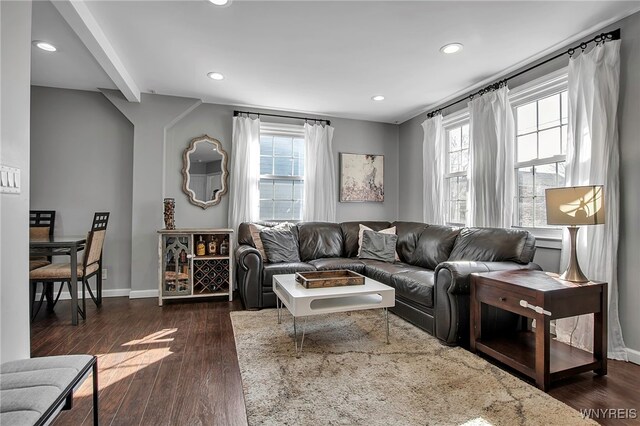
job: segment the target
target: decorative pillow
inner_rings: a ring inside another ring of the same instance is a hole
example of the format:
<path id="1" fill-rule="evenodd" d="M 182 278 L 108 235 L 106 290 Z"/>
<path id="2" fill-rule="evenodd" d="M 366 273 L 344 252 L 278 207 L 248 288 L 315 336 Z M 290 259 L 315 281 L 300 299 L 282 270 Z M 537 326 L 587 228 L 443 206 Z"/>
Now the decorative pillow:
<path id="1" fill-rule="evenodd" d="M 297 240 L 293 233 L 290 229 L 276 228 L 272 228 L 270 229 L 266 229 L 260 232 L 260 237 L 268 259 L 270 263 L 300 262 Z"/>
<path id="2" fill-rule="evenodd" d="M 396 234 L 396 226 L 378 231 L 376 231 L 362 224 L 360 224 L 358 244 L 358 256 L 359 258 L 362 245 L 363 237 L 363 231 L 372 231 L 381 233 L 386 234 Z M 396 251 L 394 250 L 395 261 L 399 261 L 400 259 Z"/>
<path id="3" fill-rule="evenodd" d="M 265 263 L 269 261 L 264 248 L 262 241 L 260 237 L 260 231 L 255 224 L 249 224 L 250 231 L 254 244 L 255 248 L 261 253 L 262 258 Z"/>
<path id="4" fill-rule="evenodd" d="M 366 230 L 363 233 L 361 248 L 359 256 L 360 259 L 369 259 L 378 260 L 391 263 L 395 262 L 395 249 L 398 237 L 394 234 L 385 233 Z"/>

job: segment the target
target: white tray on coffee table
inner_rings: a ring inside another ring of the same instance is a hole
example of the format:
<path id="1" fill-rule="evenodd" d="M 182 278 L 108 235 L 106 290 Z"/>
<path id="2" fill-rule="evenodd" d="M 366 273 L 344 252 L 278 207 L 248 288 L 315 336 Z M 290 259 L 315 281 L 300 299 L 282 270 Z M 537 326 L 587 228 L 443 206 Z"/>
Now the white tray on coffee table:
<path id="1" fill-rule="evenodd" d="M 294 320 L 294 334 L 296 353 L 301 353 L 305 332 L 303 323 L 302 337 L 299 350 L 298 346 L 296 318 L 304 317 L 306 323 L 306 317 L 314 315 L 370 309 L 383 309 L 385 315 L 386 337 L 387 343 L 389 343 L 389 331 L 388 308 L 395 306 L 395 289 L 370 278 L 365 277 L 365 284 L 361 285 L 315 288 L 308 289 L 296 282 L 294 274 L 273 275 L 273 290 L 277 297 L 278 323 L 281 324 L 281 312 L 283 303 L 292 315 Z"/>

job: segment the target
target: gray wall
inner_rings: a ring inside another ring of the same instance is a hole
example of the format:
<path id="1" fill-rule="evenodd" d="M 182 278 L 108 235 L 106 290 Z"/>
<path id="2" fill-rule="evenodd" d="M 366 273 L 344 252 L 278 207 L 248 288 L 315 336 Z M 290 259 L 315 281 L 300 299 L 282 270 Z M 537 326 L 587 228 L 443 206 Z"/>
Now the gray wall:
<path id="1" fill-rule="evenodd" d="M 227 227 L 228 196 L 224 196 L 221 203 L 205 210 L 190 204 L 187 197 L 182 191 L 182 154 L 192 138 L 205 134 L 219 140 L 229 155 L 231 154 L 232 120 L 234 107 L 214 104 L 202 104 L 179 121 L 167 132 L 165 182 L 166 196 L 176 198 L 176 227 Z M 378 154 L 385 155 L 385 203 L 337 203 L 337 221 L 362 220 L 395 220 L 398 215 L 398 134 L 396 125 L 348 119 L 330 118 L 331 124 L 335 129 L 333 143 L 334 158 L 337 172 L 339 167 L 339 152 Z M 264 116 L 260 118 L 264 122 L 282 122 L 303 124 L 303 120 L 285 120 Z M 270 112 L 265 110 L 254 110 L 262 112 Z"/>
<path id="2" fill-rule="evenodd" d="M 174 125 L 167 133 L 167 141 L 165 149 L 166 166 L 163 177 L 165 184 L 165 196 L 175 198 L 176 202 L 176 227 L 192 227 L 223 228 L 227 227 L 228 219 L 227 220 L 229 195 L 223 196 L 219 204 L 205 209 L 191 204 L 182 190 L 183 177 L 181 173 L 183 152 L 193 138 L 206 134 L 220 141 L 230 160 L 231 152 L 233 107 L 211 104 L 202 104 Z"/>
<path id="3" fill-rule="evenodd" d="M 157 296 L 158 278 L 157 230 L 163 229 L 162 205 L 164 193 L 163 175 L 164 165 L 164 148 L 167 133 L 172 126 L 201 102 L 194 99 L 143 94 L 141 103 L 129 103 L 118 91 L 103 91 L 104 95 L 134 124 L 133 166 L 132 219 L 131 246 L 131 287 L 130 298 Z"/>
<path id="4" fill-rule="evenodd" d="M 335 128 L 333 144 L 336 168 L 339 174 L 339 152 L 370 154 L 384 155 L 384 180 L 385 198 L 383 203 L 338 203 L 336 219 L 339 222 L 361 220 L 382 220 L 393 221 L 399 218 L 399 168 L 398 145 L 398 125 L 341 119 L 332 119 L 332 124 Z"/>
<path id="5" fill-rule="evenodd" d="M 0 163 L 21 169 L 21 194 L 0 194 L 0 362 L 30 357 L 30 348 L 28 270 L 28 253 L 29 167 L 29 128 L 31 28 L 31 16 L 32 6 L 30 2 L 0 2 Z"/>
<path id="6" fill-rule="evenodd" d="M 640 297 L 640 287 L 637 283 L 637 278 L 640 274 L 640 263 L 637 258 L 640 251 L 640 222 L 637 218 L 637 213 L 640 209 L 640 196 L 637 188 L 640 183 L 640 145 L 637 140 L 640 133 L 639 113 L 640 109 L 640 43 L 640 13 L 636 13 L 598 32 L 607 31 L 617 28 L 622 29 L 620 92 L 619 106 L 621 206 L 619 254 L 619 296 L 620 316 L 625 343 L 633 351 L 636 362 L 640 362 L 640 310 L 636 308 Z M 400 187 L 404 189 L 400 193 L 400 219 L 405 220 L 420 220 L 422 216 L 422 198 L 419 194 L 422 190 L 422 141 L 423 135 L 421 124 L 427 116 L 423 113 L 401 124 L 399 131 L 399 155 L 402 166 L 399 173 Z M 509 82 L 509 86 L 513 88 L 567 66 L 569 57 L 564 56 L 556 60 Z M 559 250 L 546 248 L 538 251 L 536 260 L 551 270 L 559 264 Z M 444 112 L 447 114 L 466 107 L 466 102 Z"/>
<path id="7" fill-rule="evenodd" d="M 104 255 L 104 267 L 108 270 L 107 279 L 103 281 L 105 295 L 127 295 L 130 288 L 131 268 L 132 175 L 133 167 L 133 125 L 101 93 L 84 91 L 48 88 L 33 86 L 31 93 L 31 208 L 56 210 L 56 235 L 85 235 L 88 231 L 95 211 L 110 211 L 110 215 Z M 114 293 L 114 289 L 122 290 Z"/>
<path id="8" fill-rule="evenodd" d="M 134 124 L 132 254 L 132 287 L 131 297 L 149 297 L 154 295 L 157 287 L 157 230 L 163 228 L 162 209 L 162 197 L 171 197 L 176 199 L 176 227 L 227 227 L 228 197 L 223 197 L 221 203 L 205 210 L 199 207 L 191 205 L 182 190 L 182 153 L 192 138 L 206 134 L 220 141 L 227 152 L 231 156 L 232 121 L 234 106 L 204 104 L 194 99 L 144 94 L 141 104 L 128 103 L 117 91 L 103 91 L 103 94 Z M 363 204 L 339 203 L 337 209 L 338 221 L 378 219 L 395 220 L 398 215 L 398 126 L 364 121 L 330 118 L 335 129 L 333 147 L 337 168 L 339 152 L 359 152 L 385 155 L 385 202 L 376 204 L 371 203 Z M 302 120 L 277 120 L 263 117 L 263 121 L 279 121 L 304 123 Z M 262 113 L 271 112 L 267 110 L 255 110 Z"/>

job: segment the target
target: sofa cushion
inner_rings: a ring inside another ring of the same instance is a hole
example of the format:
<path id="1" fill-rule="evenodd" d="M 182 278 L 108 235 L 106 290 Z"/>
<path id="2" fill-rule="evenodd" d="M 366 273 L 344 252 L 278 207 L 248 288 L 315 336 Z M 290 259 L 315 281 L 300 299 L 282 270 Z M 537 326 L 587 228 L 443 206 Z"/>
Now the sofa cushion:
<path id="1" fill-rule="evenodd" d="M 265 247 L 264 248 L 269 263 L 299 262 L 300 259 L 298 251 L 297 240 L 290 229 L 272 228 L 270 229 L 263 229 L 260 233 L 261 244 Z"/>
<path id="2" fill-rule="evenodd" d="M 325 258 L 309 261 L 308 263 L 314 266 L 318 270 L 350 270 L 359 273 L 363 273 L 365 265 L 363 262 L 356 258 Z"/>
<path id="3" fill-rule="evenodd" d="M 420 271 L 425 269 L 402 263 L 390 263 L 374 260 L 365 259 L 361 261 L 365 264 L 364 274 L 368 277 L 387 285 L 390 285 L 391 281 L 391 276 L 394 274 L 411 271 Z"/>
<path id="4" fill-rule="evenodd" d="M 453 261 L 461 260 L 494 262 L 503 261 L 511 261 L 522 264 L 526 264 L 532 261 L 535 251 L 535 238 L 527 230 L 492 228 L 463 228 L 460 233 L 456 241 L 448 260 Z"/>
<path id="5" fill-rule="evenodd" d="M 266 254 L 262 240 L 260 236 L 260 230 L 257 225 L 253 224 L 249 224 L 249 228 L 254 247 L 259 251 L 262 258 L 264 262 L 268 262 L 268 258 Z"/>
<path id="6" fill-rule="evenodd" d="M 391 276 L 391 286 L 395 288 L 396 294 L 426 307 L 433 308 L 434 271 L 424 270 L 420 271 L 414 271 L 402 272 Z"/>
<path id="7" fill-rule="evenodd" d="M 353 257 L 357 256 L 359 245 L 359 225 L 361 224 L 366 226 L 375 231 L 379 231 L 390 227 L 391 226 L 389 222 L 379 221 L 363 221 L 359 222 L 344 222 L 340 224 L 340 227 L 343 235 L 344 249 L 344 257 Z"/>
<path id="8" fill-rule="evenodd" d="M 365 225 L 361 224 L 359 225 L 358 242 L 358 249 L 357 256 L 359 257 L 361 253 L 362 247 L 363 236 L 365 231 L 371 231 L 383 234 L 396 235 L 396 228 L 394 227 L 387 228 L 380 230 L 374 230 Z M 396 251 L 394 245 L 394 261 L 401 261 Z"/>
<path id="9" fill-rule="evenodd" d="M 252 247 L 256 248 L 252 232 L 252 224 L 258 232 L 263 230 L 268 229 L 275 227 L 285 227 L 290 228 L 296 236 L 297 229 L 294 224 L 290 223 L 274 222 L 258 221 L 260 222 L 244 222 L 240 224 L 238 228 L 238 232 L 237 241 L 239 245 L 249 245 Z"/>
<path id="10" fill-rule="evenodd" d="M 288 263 L 278 263 L 264 264 L 263 271 L 263 292 L 267 291 L 272 292 L 272 279 L 274 275 L 285 274 L 294 274 L 295 272 L 312 271 L 317 270 L 314 266 L 307 263 L 299 262 L 292 262 Z"/>
<path id="11" fill-rule="evenodd" d="M 415 251 L 420 235 L 427 225 L 423 223 L 413 222 L 401 222 L 397 221 L 392 224 L 392 226 L 396 227 L 396 234 L 398 238 L 396 250 L 399 256 L 401 261 L 411 264 L 415 264 Z"/>
<path id="12" fill-rule="evenodd" d="M 440 263 L 448 260 L 461 229 L 447 226 L 435 225 L 428 225 L 422 232 L 419 237 L 418 241 L 411 264 L 435 271 L 436 266 Z"/>
<path id="13" fill-rule="evenodd" d="M 324 222 L 309 222 L 298 224 L 298 231 L 300 258 L 304 262 L 321 258 L 342 257 L 343 247 L 343 238 L 341 229 L 339 224 Z"/>
<path id="14" fill-rule="evenodd" d="M 359 253 L 359 259 L 368 259 L 379 260 L 391 263 L 395 262 L 396 258 L 396 254 L 395 250 L 397 239 L 397 235 L 389 233 L 377 232 L 370 230 L 364 230 L 363 235 L 362 242 Z"/>

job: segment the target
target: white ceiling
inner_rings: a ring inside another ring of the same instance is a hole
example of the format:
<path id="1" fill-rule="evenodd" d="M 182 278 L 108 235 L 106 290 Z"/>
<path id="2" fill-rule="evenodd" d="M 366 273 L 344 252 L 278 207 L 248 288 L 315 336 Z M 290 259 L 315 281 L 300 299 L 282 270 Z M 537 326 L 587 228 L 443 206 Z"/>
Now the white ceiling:
<path id="1" fill-rule="evenodd" d="M 88 1 L 87 5 L 122 62 L 141 91 L 198 98 L 206 102 L 267 108 L 386 122 L 401 122 L 444 99 L 552 48 L 561 46 L 573 37 L 640 9 L 639 1 L 371 1 L 235 1 L 228 7 L 216 7 L 204 0 L 192 1 Z M 91 90 L 114 85 L 49 2 L 34 2 L 34 37 L 52 42 L 61 48 L 57 54 L 33 51 L 33 84 Z M 454 55 L 441 55 L 439 48 L 450 41 L 464 43 L 464 51 Z M 206 77 L 208 71 L 221 71 L 226 78 L 218 83 Z M 382 102 L 372 102 L 371 96 L 382 93 L 387 99 Z"/>
<path id="2" fill-rule="evenodd" d="M 34 1 L 32 15 L 32 39 L 49 41 L 57 47 L 58 51 L 54 53 L 44 51 L 34 47 L 32 49 L 31 81 L 33 85 L 84 90 L 96 90 L 100 88 L 116 89 L 117 88 L 56 9 L 49 1 Z"/>

